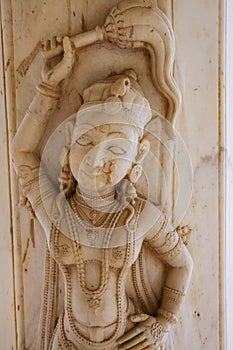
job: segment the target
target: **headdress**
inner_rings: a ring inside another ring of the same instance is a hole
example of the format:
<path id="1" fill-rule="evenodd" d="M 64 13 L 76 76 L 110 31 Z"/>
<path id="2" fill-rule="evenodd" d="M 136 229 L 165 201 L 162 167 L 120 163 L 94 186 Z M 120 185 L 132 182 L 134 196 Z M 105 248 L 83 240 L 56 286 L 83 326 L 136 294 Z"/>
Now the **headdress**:
<path id="1" fill-rule="evenodd" d="M 95 123 L 95 126 L 112 123 L 121 123 L 134 126 L 140 131 L 142 137 L 145 125 L 150 121 L 152 114 L 148 100 L 144 96 L 140 86 L 136 81 L 137 77 L 133 70 L 129 70 L 119 74 L 93 84 L 86 89 L 83 94 L 84 102 L 83 104 L 77 113 L 75 124 L 72 137 L 72 143 L 80 136 L 79 127 L 81 120 L 86 119 L 87 115 L 91 116 L 91 120 Z"/>

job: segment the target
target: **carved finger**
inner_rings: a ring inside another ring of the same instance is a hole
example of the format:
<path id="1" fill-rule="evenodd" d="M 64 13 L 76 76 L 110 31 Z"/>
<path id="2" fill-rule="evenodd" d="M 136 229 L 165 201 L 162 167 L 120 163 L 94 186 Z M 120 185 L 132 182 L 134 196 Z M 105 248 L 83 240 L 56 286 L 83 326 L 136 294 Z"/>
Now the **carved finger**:
<path id="1" fill-rule="evenodd" d="M 62 59 L 63 63 L 62 63 L 64 68 L 66 68 L 67 72 L 71 70 L 73 66 L 74 62 L 75 51 L 72 49 L 72 45 L 69 38 L 68 37 L 64 37 L 63 42 L 64 54 L 63 61 Z"/>
<path id="2" fill-rule="evenodd" d="M 62 54 L 63 50 L 63 45 L 59 44 L 57 41 L 55 37 L 49 40 L 41 40 L 41 52 L 45 60 L 49 60 Z"/>
<path id="3" fill-rule="evenodd" d="M 142 322 L 147 320 L 150 316 L 146 314 L 135 314 L 137 315 L 133 315 L 129 316 L 130 321 L 136 323 Z"/>
<path id="4" fill-rule="evenodd" d="M 139 343 L 136 345 L 130 348 L 130 350 L 143 350 L 147 349 L 149 345 L 148 340 L 146 340 L 142 341 L 141 343 Z"/>
<path id="5" fill-rule="evenodd" d="M 118 339 L 117 342 L 119 344 L 121 344 L 135 337 L 145 331 L 145 327 L 143 326 L 139 326 L 135 327 Z"/>
<path id="6" fill-rule="evenodd" d="M 70 40 L 66 35 L 63 39 L 64 56 L 65 57 L 73 57 L 73 52 L 72 45 Z"/>
<path id="7" fill-rule="evenodd" d="M 45 43 L 45 51 L 49 51 L 50 49 L 50 40 L 46 40 Z"/>
<path id="8" fill-rule="evenodd" d="M 42 39 L 41 42 L 41 50 L 43 54 L 47 54 L 45 53 L 50 50 L 50 41 L 46 39 Z"/>
<path id="9" fill-rule="evenodd" d="M 42 51 L 46 51 L 46 41 L 47 40 L 43 39 L 41 41 L 41 49 Z"/>
<path id="10" fill-rule="evenodd" d="M 149 345 L 149 344 L 144 333 L 141 333 L 132 339 L 120 345 L 119 349 L 121 350 L 134 349 L 144 349 L 145 346 Z M 144 347 L 140 348 L 142 347 L 137 348 L 136 346 L 140 344 L 143 344 L 145 341 Z"/>
<path id="11" fill-rule="evenodd" d="M 50 45 L 51 49 L 55 49 L 57 46 L 58 45 L 56 37 L 53 37 L 50 41 Z"/>
<path id="12" fill-rule="evenodd" d="M 57 36 L 56 39 L 58 43 L 62 43 L 63 39 L 63 37 L 61 36 Z"/>

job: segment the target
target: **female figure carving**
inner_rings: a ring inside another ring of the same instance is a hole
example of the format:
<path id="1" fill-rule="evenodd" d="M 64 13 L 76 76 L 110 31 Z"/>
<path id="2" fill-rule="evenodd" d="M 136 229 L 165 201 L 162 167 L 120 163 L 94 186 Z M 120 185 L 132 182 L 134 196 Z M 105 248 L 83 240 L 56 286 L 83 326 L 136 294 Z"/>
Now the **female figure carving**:
<path id="1" fill-rule="evenodd" d="M 149 151 L 150 143 L 144 136 L 144 128 L 151 118 L 151 109 L 137 81 L 136 74 L 131 70 L 95 83 L 85 90 L 83 104 L 77 113 L 74 123 L 67 123 L 68 147 L 64 148 L 61 157 L 60 194 L 56 191 L 45 172 L 39 156 L 39 146 L 48 122 L 56 107 L 60 94 L 60 84 L 71 72 L 74 62 L 74 50 L 69 37 L 64 37 L 63 44 L 64 55 L 59 63 L 50 68 L 46 60 L 42 75 L 42 80 L 37 89 L 37 93 L 28 110 L 12 144 L 12 152 L 15 168 L 25 195 L 30 202 L 35 213 L 45 232 L 52 262 L 58 265 L 63 275 L 65 290 L 64 309 L 54 329 L 52 320 L 54 316 L 52 312 L 54 305 L 50 304 L 44 314 L 51 322 L 42 322 L 40 349 L 75 349 L 79 350 L 98 349 L 129 349 L 133 350 L 154 349 L 172 349 L 169 335 L 189 283 L 192 267 L 192 259 L 182 239 L 182 232 L 173 228 L 159 208 L 137 194 L 134 186 L 140 177 L 142 169 L 141 163 Z M 150 275 L 156 274 L 156 285 L 153 291 L 153 283 L 148 290 L 143 277 L 143 261 L 145 257 L 155 265 L 150 266 Z M 55 281 L 52 280 L 50 293 L 54 295 Z M 139 279 L 137 268 L 142 272 Z M 53 46 L 60 44 L 53 41 Z M 47 51 L 53 52 L 50 46 Z"/>

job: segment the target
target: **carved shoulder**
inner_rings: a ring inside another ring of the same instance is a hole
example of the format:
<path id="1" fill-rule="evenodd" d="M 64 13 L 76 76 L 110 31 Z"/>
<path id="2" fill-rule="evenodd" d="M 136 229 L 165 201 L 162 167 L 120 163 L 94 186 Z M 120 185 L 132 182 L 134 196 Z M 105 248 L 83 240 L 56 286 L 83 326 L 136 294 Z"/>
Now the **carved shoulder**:
<path id="1" fill-rule="evenodd" d="M 145 240 L 149 241 L 150 240 L 159 232 L 167 227 L 169 230 L 167 221 L 165 216 L 162 212 L 160 208 L 151 202 L 149 201 L 145 201 L 144 199 L 140 198 L 139 197 L 138 201 L 142 202 L 143 206 L 141 211 L 138 223 L 138 229 L 140 236 L 143 236 Z"/>

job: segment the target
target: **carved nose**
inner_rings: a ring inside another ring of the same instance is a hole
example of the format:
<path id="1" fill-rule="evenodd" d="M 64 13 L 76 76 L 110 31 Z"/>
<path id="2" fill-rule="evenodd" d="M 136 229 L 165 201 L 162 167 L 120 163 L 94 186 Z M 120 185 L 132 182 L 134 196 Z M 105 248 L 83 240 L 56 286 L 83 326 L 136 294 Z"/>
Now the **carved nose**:
<path id="1" fill-rule="evenodd" d="M 103 158 L 103 154 L 100 145 L 98 146 L 96 146 L 87 154 L 86 159 L 86 164 L 91 167 L 93 168 L 102 167 L 104 163 Z"/>

